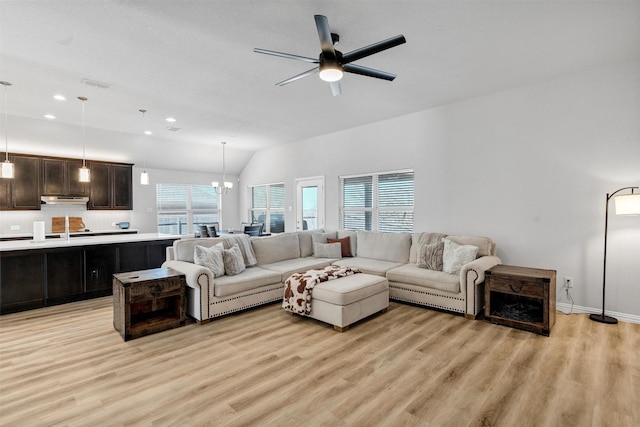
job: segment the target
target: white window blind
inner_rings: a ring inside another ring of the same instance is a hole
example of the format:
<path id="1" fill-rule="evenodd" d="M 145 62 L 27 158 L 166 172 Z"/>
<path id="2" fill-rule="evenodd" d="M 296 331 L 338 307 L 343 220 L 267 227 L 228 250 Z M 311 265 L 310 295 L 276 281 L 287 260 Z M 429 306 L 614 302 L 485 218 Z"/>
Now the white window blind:
<path id="1" fill-rule="evenodd" d="M 251 223 L 263 223 L 265 232 L 275 233 L 284 232 L 285 191 L 284 187 L 284 183 L 277 183 L 275 184 L 269 184 L 251 187 L 251 199 L 252 203 L 251 210 Z"/>
<path id="2" fill-rule="evenodd" d="M 346 229 L 392 232 L 413 231 L 414 191 L 414 171 L 398 171 L 356 176 L 340 177 L 341 199 L 340 227 Z"/>
<path id="3" fill-rule="evenodd" d="M 193 234 L 195 225 L 204 225 L 215 222 L 220 222 L 220 197 L 212 186 L 204 185 L 164 184 L 156 184 L 158 232 L 181 235 Z"/>

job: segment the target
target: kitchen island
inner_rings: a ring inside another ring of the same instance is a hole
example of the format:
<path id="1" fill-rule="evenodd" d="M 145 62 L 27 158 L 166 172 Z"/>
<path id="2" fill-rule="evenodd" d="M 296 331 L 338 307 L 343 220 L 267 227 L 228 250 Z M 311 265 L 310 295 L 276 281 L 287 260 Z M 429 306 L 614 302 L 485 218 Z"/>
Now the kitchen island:
<path id="1" fill-rule="evenodd" d="M 180 236 L 156 233 L 142 233 L 138 234 L 120 234 L 47 239 L 41 243 L 28 240 L 0 241 L 0 314 L 4 314 L 112 294 L 112 277 L 114 273 L 147 269 L 159 267 L 164 260 L 166 247 L 171 246 Z"/>

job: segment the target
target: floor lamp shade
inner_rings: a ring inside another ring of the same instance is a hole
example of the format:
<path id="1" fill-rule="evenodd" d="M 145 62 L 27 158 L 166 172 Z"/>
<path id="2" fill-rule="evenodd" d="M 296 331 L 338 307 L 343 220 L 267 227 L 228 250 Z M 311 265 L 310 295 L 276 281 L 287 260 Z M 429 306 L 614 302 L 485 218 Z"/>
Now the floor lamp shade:
<path id="1" fill-rule="evenodd" d="M 617 215 L 640 215 L 640 193 L 635 194 L 623 195 L 616 196 L 614 200 L 615 204 L 615 210 Z"/>
<path id="2" fill-rule="evenodd" d="M 618 319 L 605 315 L 606 277 L 607 238 L 608 225 L 609 203 L 610 199 L 614 197 L 616 213 L 618 215 L 631 215 L 640 214 L 640 193 L 634 193 L 634 189 L 639 191 L 640 187 L 623 187 L 610 194 L 606 194 L 605 221 L 604 250 L 603 281 L 602 298 L 602 314 L 591 314 L 590 319 L 601 323 L 612 324 L 618 324 Z M 631 190 L 631 194 L 615 196 L 616 194 L 624 190 Z"/>

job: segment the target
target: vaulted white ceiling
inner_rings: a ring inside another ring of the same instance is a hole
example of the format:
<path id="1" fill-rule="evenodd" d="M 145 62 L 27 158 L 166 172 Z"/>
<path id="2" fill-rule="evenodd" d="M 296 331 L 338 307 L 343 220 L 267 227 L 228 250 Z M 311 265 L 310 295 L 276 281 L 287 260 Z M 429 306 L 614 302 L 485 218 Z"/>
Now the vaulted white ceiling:
<path id="1" fill-rule="evenodd" d="M 640 2 L 632 1 L 327 1 L 194 1 L 149 1 L 5 0 L 0 3 L 0 79 L 14 84 L 7 90 L 9 151 L 78 157 L 82 154 L 81 105 L 76 96 L 86 96 L 86 157 L 143 164 L 150 168 L 203 171 L 220 171 L 221 140 L 227 141 L 227 172 L 239 173 L 255 150 L 412 113 L 473 97 L 527 85 L 603 65 L 640 57 Z M 280 88 L 274 84 L 311 68 L 307 63 L 253 53 L 255 47 L 313 57 L 321 53 L 313 14 L 327 15 L 332 32 L 340 34 L 339 50 L 346 52 L 403 33 L 408 43 L 360 60 L 356 63 L 399 75 L 393 83 L 347 73 L 341 82 L 343 95 L 334 98 L 328 84 L 313 75 Z M 84 78 L 111 84 L 106 90 L 81 83 Z M 57 92 L 68 97 L 64 103 L 51 99 Z M 143 126 L 155 132 L 150 136 L 142 135 Z M 42 118 L 46 113 L 56 115 L 55 121 Z M 165 129 L 168 125 L 182 129 L 176 133 Z M 143 121 L 139 108 L 148 109 Z M 164 122 L 170 116 L 177 118 L 175 123 Z"/>

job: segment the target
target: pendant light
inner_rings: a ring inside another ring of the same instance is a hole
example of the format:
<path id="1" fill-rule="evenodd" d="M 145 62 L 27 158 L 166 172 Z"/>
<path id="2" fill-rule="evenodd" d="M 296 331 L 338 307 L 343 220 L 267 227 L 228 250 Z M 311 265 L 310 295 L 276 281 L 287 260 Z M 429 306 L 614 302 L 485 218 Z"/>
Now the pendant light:
<path id="1" fill-rule="evenodd" d="M 222 158 L 223 162 L 223 178 L 222 187 L 220 187 L 219 182 L 216 181 L 212 182 L 212 185 L 216 190 L 219 194 L 227 194 L 231 190 L 233 186 L 232 182 L 226 182 L 225 157 L 225 148 L 226 142 L 221 142 L 223 149 L 223 153 Z"/>
<path id="2" fill-rule="evenodd" d="M 77 98 L 82 102 L 82 133 L 83 155 L 83 164 L 79 171 L 79 181 L 87 183 L 90 182 L 90 170 L 86 167 L 85 150 L 85 103 L 87 100 L 87 98 L 81 96 Z"/>
<path id="3" fill-rule="evenodd" d="M 143 163 L 143 171 L 140 176 L 140 184 L 143 185 L 149 185 L 149 176 L 147 172 L 146 171 L 146 157 Z M 141 109 L 139 110 L 142 114 L 142 116 L 143 130 L 145 134 L 151 134 L 147 132 L 149 131 L 144 130 L 144 120 L 145 114 L 147 110 L 145 109 Z"/>
<path id="4" fill-rule="evenodd" d="M 5 143 L 5 160 L 2 164 L 1 171 L 1 178 L 14 178 L 14 164 L 9 161 L 8 152 L 7 120 L 8 115 L 7 106 L 7 86 L 13 85 L 9 82 L 5 81 L 0 81 L 0 82 L 4 87 L 4 102 L 5 112 L 4 119 Z"/>

